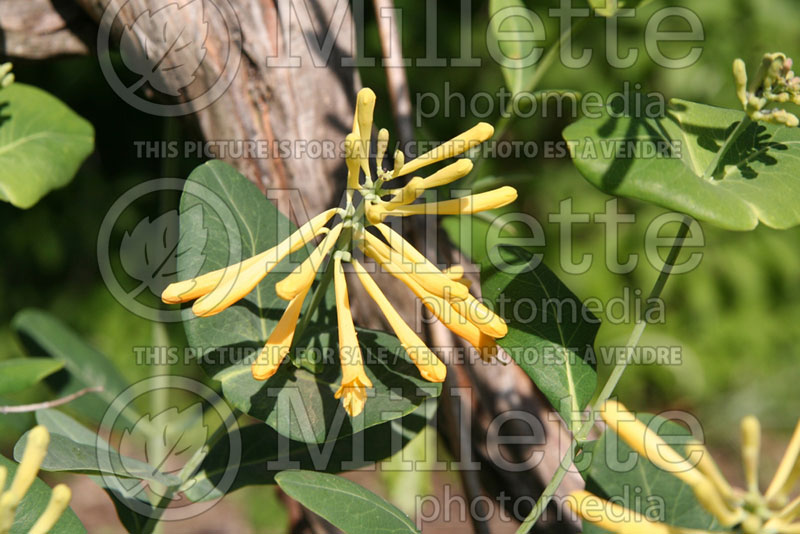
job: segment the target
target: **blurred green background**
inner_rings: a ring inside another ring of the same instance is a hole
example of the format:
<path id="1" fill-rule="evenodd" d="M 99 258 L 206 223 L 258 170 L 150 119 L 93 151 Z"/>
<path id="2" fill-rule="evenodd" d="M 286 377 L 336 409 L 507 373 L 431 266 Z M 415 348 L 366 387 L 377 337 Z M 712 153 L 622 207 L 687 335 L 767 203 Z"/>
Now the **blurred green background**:
<path id="1" fill-rule="evenodd" d="M 630 369 L 617 391 L 629 406 L 638 410 L 688 409 L 699 416 L 715 448 L 730 451 L 738 443 L 737 421 L 747 413 L 759 414 L 770 439 L 785 441 L 798 416 L 800 363 L 800 228 L 781 232 L 763 228 L 745 234 L 726 232 L 704 225 L 703 263 L 693 272 L 671 278 L 666 291 L 666 323 L 649 327 L 641 344 L 681 346 L 684 362 L 679 366 L 641 366 Z M 0 277 L 0 360 L 23 355 L 8 325 L 15 312 L 31 305 L 51 311 L 115 361 L 131 381 L 149 375 L 150 369 L 136 365 L 132 347 L 152 343 L 153 325 L 128 312 L 111 297 L 100 278 L 96 257 L 97 232 L 107 209 L 124 191 L 143 181 L 164 176 L 185 177 L 199 161 L 137 159 L 135 141 L 198 136 L 189 125 L 143 114 L 123 103 L 108 87 L 94 58 L 73 58 L 40 63 L 15 63 L 17 80 L 42 87 L 66 102 L 96 127 L 96 150 L 69 186 L 52 193 L 26 212 L 0 202 L 0 242 L 3 248 Z M 800 54 L 800 4 L 795 0 L 727 0 L 710 2 L 653 2 L 638 10 L 636 18 L 620 18 L 620 49 L 638 47 L 641 57 L 631 69 L 611 69 L 605 61 L 605 19 L 592 18 L 575 37 L 576 44 L 595 51 L 588 67 L 570 71 L 556 62 L 538 87 L 609 93 L 621 90 L 624 81 L 641 82 L 644 91 L 732 108 L 737 106 L 730 70 L 733 59 L 740 56 L 751 66 L 765 53 L 780 50 L 791 56 Z M 622 295 L 625 287 L 649 290 L 657 272 L 643 260 L 647 224 L 664 211 L 636 201 L 620 200 L 620 211 L 636 215 L 636 223 L 620 226 L 620 254 L 637 253 L 642 257 L 635 272 L 624 276 L 609 273 L 605 265 L 603 224 L 595 223 L 575 225 L 574 258 L 593 253 L 594 263 L 586 274 L 569 275 L 558 269 L 558 227 L 546 222 L 563 199 L 572 198 L 575 211 L 598 215 L 610 198 L 586 183 L 568 159 L 544 159 L 541 155 L 535 159 L 491 159 L 481 166 L 480 176 L 516 177 L 522 210 L 536 217 L 547 231 L 546 261 L 581 298 L 597 297 L 604 301 Z M 689 69 L 668 70 L 651 63 L 644 49 L 644 29 L 650 14 L 666 5 L 686 5 L 701 17 L 706 35 L 701 59 Z M 412 102 L 418 93 L 461 92 L 468 98 L 479 92 L 496 93 L 503 85 L 502 74 L 486 53 L 488 2 L 472 1 L 472 34 L 474 55 L 484 60 L 481 68 L 408 68 Z M 417 0 L 396 0 L 404 15 L 404 56 L 414 58 L 426 56 L 424 3 Z M 571 119 L 551 116 L 514 120 L 506 135 L 513 140 L 556 141 Z M 459 57 L 460 34 L 458 2 L 439 2 L 437 29 L 439 57 Z M 427 118 L 417 132 L 419 139 L 443 140 L 475 123 L 473 116 Z M 378 93 L 378 125 L 391 126 L 384 72 L 378 67 L 361 69 L 362 81 Z M 30 421 L 21 415 L 0 417 L 0 439 L 6 452 Z M 633 325 L 603 325 L 597 345 L 623 344 Z M 366 10 L 366 56 L 380 56 L 372 7 Z M 558 1 L 528 3 L 545 21 L 550 41 L 557 39 L 557 22 L 546 14 Z M 14 404 L 44 398 L 44 390 L 1 400 Z M 171 341 L 182 343 L 181 326 L 169 325 Z M 143 205 L 141 213 L 128 213 L 134 221 L 149 214 Z M 200 376 L 198 370 L 186 367 L 179 372 Z"/>

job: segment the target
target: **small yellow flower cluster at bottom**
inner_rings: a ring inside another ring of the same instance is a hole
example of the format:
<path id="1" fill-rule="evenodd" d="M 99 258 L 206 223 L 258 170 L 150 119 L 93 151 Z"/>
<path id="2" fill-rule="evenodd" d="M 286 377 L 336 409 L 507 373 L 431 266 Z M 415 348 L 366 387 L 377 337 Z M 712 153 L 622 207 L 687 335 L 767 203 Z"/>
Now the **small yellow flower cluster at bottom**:
<path id="1" fill-rule="evenodd" d="M 611 430 L 642 457 L 660 469 L 673 475 L 688 485 L 701 505 L 728 531 L 746 534 L 800 534 L 800 496 L 789 503 L 790 492 L 800 478 L 800 421 L 784 456 L 766 492 L 761 493 L 758 482 L 758 461 L 760 450 L 760 425 L 755 417 L 747 417 L 742 420 L 742 458 L 748 490 L 732 487 L 724 477 L 705 446 L 695 441 L 687 445 L 684 456 L 670 446 L 656 433 L 618 402 L 609 400 L 600 411 L 601 416 Z M 712 531 L 676 527 L 648 519 L 640 514 L 581 490 L 572 493 L 565 503 L 585 520 L 613 533 L 622 534 L 704 534 Z"/>
<path id="2" fill-rule="evenodd" d="M 28 435 L 28 439 L 25 450 L 10 487 L 4 490 L 7 474 L 7 470 L 4 466 L 0 466 L 0 534 L 8 534 L 14 522 L 17 507 L 27 493 L 34 481 L 46 455 L 49 442 L 49 433 L 44 426 L 39 425 L 33 428 Z M 65 484 L 59 484 L 52 489 L 50 499 L 44 511 L 28 532 L 28 534 L 48 534 L 66 509 L 71 499 L 71 490 Z"/>

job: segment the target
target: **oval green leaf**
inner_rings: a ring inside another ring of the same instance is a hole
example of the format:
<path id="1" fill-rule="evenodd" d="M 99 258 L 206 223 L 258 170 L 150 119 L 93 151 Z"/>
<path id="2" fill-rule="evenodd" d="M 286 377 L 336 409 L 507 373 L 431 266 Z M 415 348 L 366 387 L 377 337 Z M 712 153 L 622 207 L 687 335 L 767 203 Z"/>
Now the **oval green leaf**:
<path id="1" fill-rule="evenodd" d="M 647 201 L 729 230 L 752 230 L 761 222 L 772 228 L 785 229 L 800 224 L 800 180 L 796 172 L 797 160 L 800 156 L 800 129 L 759 123 L 752 123 L 734 143 L 729 140 L 730 133 L 745 116 L 743 112 L 674 99 L 661 117 L 648 111 L 649 104 L 640 106 L 636 117 L 617 106 L 616 111 L 605 109 L 600 118 L 583 118 L 564 129 L 563 136 L 571 144 L 574 163 L 587 180 L 606 193 Z M 727 144 L 731 145 L 718 165 L 714 165 L 715 155 Z"/>
<path id="2" fill-rule="evenodd" d="M 347 534 L 420 534 L 411 520 L 401 511 L 380 497 L 351 481 L 331 474 L 292 470 L 279 473 L 275 478 L 280 488 L 291 497 Z"/>
<path id="3" fill-rule="evenodd" d="M 3 361 L 0 361 L 0 393 L 2 395 L 19 391 L 26 389 L 59 370 L 64 366 L 64 363 L 50 358 L 16 358 Z"/>
<path id="4" fill-rule="evenodd" d="M 86 157 L 94 150 L 94 130 L 90 123 L 76 114 L 57 98 L 37 88 L 18 82 L 0 90 L 0 198 L 20 208 L 29 208 L 48 192 L 69 183 Z"/>

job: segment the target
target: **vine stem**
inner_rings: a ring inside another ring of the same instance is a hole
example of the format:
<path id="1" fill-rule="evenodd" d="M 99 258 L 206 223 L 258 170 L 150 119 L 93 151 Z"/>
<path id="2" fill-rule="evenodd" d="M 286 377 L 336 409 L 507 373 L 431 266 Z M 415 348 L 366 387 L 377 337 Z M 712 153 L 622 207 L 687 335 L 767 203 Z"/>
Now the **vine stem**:
<path id="1" fill-rule="evenodd" d="M 753 122 L 749 115 L 745 115 L 731 134 L 725 141 L 712 162 L 705 171 L 703 178 L 709 180 L 713 178 L 713 175 L 720 163 L 731 147 L 738 138 Z"/>
<path id="2" fill-rule="evenodd" d="M 104 390 L 103 386 L 87 387 L 66 396 L 53 400 L 31 404 L 8 406 L 0 406 L 0 414 L 21 413 L 33 412 L 39 410 L 52 408 L 66 404 L 84 395 L 91 393 L 98 393 Z"/>
<path id="3" fill-rule="evenodd" d="M 613 393 L 628 366 L 646 328 L 647 324 L 647 315 L 651 308 L 653 300 L 659 298 L 673 269 L 684 242 L 691 226 L 692 220 L 689 216 L 684 216 L 667 258 L 651 290 L 647 300 L 647 305 L 639 318 L 626 344 L 627 349 L 625 357 L 616 363 L 601 391 L 590 407 L 587 419 L 574 436 L 572 445 L 564 456 L 552 478 L 542 493 L 533 509 L 517 530 L 515 534 L 527 534 L 535 523 L 539 519 L 558 489 L 566 474 L 572 466 L 580 445 L 587 437 L 594 425 L 600 409 Z"/>

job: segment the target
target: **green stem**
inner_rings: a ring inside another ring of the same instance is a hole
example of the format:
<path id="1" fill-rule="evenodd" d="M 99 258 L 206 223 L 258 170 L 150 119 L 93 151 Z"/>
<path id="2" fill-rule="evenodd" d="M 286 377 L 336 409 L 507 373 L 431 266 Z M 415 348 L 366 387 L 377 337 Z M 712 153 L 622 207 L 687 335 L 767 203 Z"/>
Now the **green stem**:
<path id="1" fill-rule="evenodd" d="M 589 415 L 586 421 L 574 436 L 575 441 L 563 458 L 556 471 L 531 512 L 518 529 L 515 534 L 527 534 L 545 510 L 573 463 L 577 449 L 586 438 L 593 427 L 601 407 L 612 394 L 628 366 L 636 348 L 647 325 L 647 315 L 654 299 L 659 298 L 671 273 L 689 230 L 692 221 L 690 217 L 685 216 L 666 260 L 656 280 L 647 300 L 648 304 L 643 311 L 626 344 L 627 350 L 625 358 L 617 362 L 609 377 L 597 398 L 591 405 Z"/>
<path id="2" fill-rule="evenodd" d="M 707 180 L 711 180 L 720 163 L 731 147 L 738 138 L 750 125 L 754 121 L 747 115 L 742 119 L 728 138 L 724 142 L 714 159 L 705 172 L 703 178 Z"/>
<path id="3" fill-rule="evenodd" d="M 560 35 L 558 42 L 553 44 L 548 50 L 541 61 L 536 67 L 536 70 L 529 83 L 523 90 L 525 92 L 533 92 L 554 62 L 558 54 L 567 38 L 575 33 L 577 29 L 581 28 L 587 19 L 582 19 L 571 26 Z M 501 117 L 495 125 L 495 133 L 493 137 L 498 140 L 502 138 L 510 125 L 513 118 L 513 106 L 515 94 L 506 105 L 505 109 Z M 485 158 L 481 158 L 477 162 L 474 170 L 471 175 L 470 181 L 475 179 L 474 177 L 480 176 L 479 171 L 485 162 Z"/>
<path id="4" fill-rule="evenodd" d="M 293 340 L 299 340 L 302 336 L 319 307 L 333 278 L 334 272 L 334 262 L 331 256 L 327 264 L 322 278 L 319 284 L 315 290 L 308 308 L 306 312 L 303 316 L 295 331 Z M 296 366 L 300 364 L 293 359 L 292 360 Z M 293 351 L 289 353 L 294 354 Z"/>

